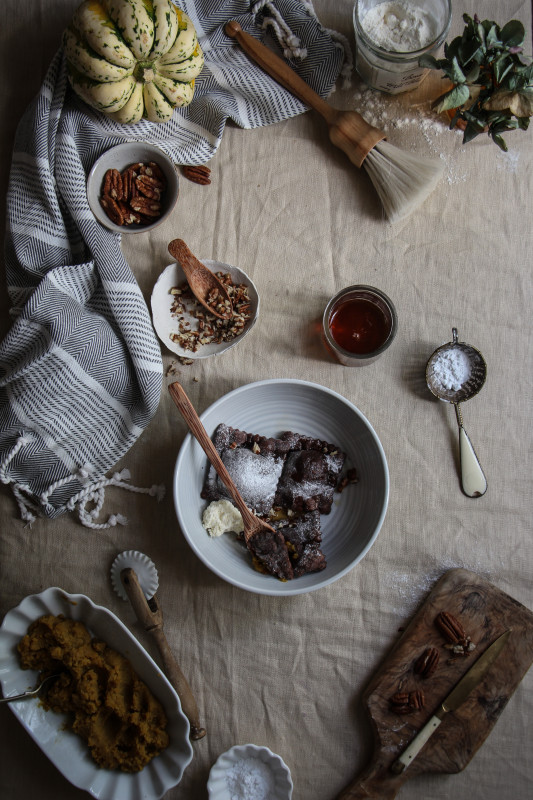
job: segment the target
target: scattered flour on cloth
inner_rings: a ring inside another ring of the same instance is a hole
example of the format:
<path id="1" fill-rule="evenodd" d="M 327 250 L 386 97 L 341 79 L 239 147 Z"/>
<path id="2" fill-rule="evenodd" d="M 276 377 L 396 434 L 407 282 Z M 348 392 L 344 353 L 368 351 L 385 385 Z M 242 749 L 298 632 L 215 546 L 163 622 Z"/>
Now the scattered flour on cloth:
<path id="1" fill-rule="evenodd" d="M 371 124 L 389 134 L 398 131 L 421 133 L 431 154 L 441 159 L 444 165 L 444 179 L 449 184 L 465 183 L 468 179 L 468 173 L 460 167 L 458 156 L 466 154 L 468 149 L 463 145 L 457 153 L 455 147 L 449 147 L 450 143 L 457 144 L 457 138 L 462 141 L 463 132 L 458 129 L 450 130 L 448 122 L 433 111 L 428 101 L 413 109 L 407 109 L 400 101 L 362 84 L 354 93 L 355 108 Z M 520 152 L 513 150 L 504 152 L 494 146 L 496 169 L 515 175 L 519 169 Z"/>
<path id="2" fill-rule="evenodd" d="M 393 570 L 388 573 L 388 587 L 390 592 L 396 595 L 396 611 L 406 622 L 429 594 L 443 575 L 451 569 L 464 569 L 475 573 L 484 579 L 490 582 L 494 581 L 497 574 L 497 570 L 492 574 L 486 569 L 486 565 L 480 562 L 466 562 L 449 558 L 440 558 L 439 563 L 417 575 L 412 571 Z"/>
<path id="3" fill-rule="evenodd" d="M 450 131 L 448 123 L 432 111 L 428 102 L 414 109 L 406 109 L 402 103 L 391 98 L 376 90 L 362 86 L 353 94 L 357 111 L 363 115 L 367 122 L 387 133 L 412 130 L 417 133 L 421 132 L 431 154 L 441 159 L 444 165 L 444 179 L 450 184 L 454 184 L 467 181 L 467 173 L 459 170 L 456 154 L 447 153 L 442 145 L 452 137 L 462 137 L 462 132 L 458 130 Z M 466 152 L 462 147 L 461 152 Z"/>

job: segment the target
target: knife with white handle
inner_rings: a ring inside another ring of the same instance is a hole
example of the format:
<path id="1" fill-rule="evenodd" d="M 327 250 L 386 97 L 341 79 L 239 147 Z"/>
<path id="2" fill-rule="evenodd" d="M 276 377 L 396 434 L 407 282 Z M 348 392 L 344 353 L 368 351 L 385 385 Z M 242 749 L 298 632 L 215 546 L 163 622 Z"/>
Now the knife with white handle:
<path id="1" fill-rule="evenodd" d="M 477 660 L 459 681 L 428 722 L 415 737 L 402 754 L 391 765 L 392 772 L 401 773 L 410 764 L 439 726 L 447 712 L 457 710 L 481 681 L 506 644 L 511 631 L 510 629 L 497 638 Z"/>

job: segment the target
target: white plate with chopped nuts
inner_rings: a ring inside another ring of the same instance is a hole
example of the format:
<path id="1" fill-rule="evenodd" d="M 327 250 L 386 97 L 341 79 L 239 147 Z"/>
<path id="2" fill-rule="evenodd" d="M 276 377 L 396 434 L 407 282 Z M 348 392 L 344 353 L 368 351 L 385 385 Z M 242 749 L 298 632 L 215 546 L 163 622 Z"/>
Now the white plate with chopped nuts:
<path id="1" fill-rule="evenodd" d="M 233 317 L 229 321 L 217 319 L 206 311 L 192 294 L 180 264 L 172 263 L 162 272 L 153 289 L 151 300 L 153 323 L 159 338 L 168 349 L 185 359 L 198 359 L 220 354 L 242 341 L 254 326 L 259 314 L 259 297 L 253 281 L 239 268 L 219 261 L 200 259 L 202 263 L 218 276 L 226 286 L 234 307 Z"/>
<path id="2" fill-rule="evenodd" d="M 172 211 L 179 196 L 179 179 L 173 162 L 161 149 L 145 142 L 126 142 L 108 150 L 101 155 L 90 170 L 87 182 L 87 198 L 92 212 L 102 225 L 117 233 L 139 233 L 151 230 L 162 222 Z"/>

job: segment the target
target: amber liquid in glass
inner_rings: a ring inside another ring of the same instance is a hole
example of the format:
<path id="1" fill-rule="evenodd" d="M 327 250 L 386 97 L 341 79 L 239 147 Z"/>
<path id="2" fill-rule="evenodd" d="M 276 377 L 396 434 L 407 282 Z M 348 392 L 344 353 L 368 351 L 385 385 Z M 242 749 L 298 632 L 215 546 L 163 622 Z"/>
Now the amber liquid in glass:
<path id="1" fill-rule="evenodd" d="M 372 301 L 364 298 L 352 298 L 341 302 L 338 306 L 334 307 L 329 318 L 329 327 L 333 338 L 341 348 L 351 353 L 358 354 L 367 354 L 376 351 L 386 342 L 391 330 L 391 323 L 382 309 Z"/>

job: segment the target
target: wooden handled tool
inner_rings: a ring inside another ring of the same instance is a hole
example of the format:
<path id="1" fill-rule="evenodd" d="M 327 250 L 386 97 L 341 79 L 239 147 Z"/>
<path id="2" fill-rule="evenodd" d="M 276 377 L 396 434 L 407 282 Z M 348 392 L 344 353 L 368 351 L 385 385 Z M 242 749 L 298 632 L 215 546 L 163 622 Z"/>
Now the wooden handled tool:
<path id="1" fill-rule="evenodd" d="M 122 570 L 120 574 L 122 583 L 138 619 L 146 631 L 152 635 L 159 650 L 167 677 L 179 696 L 183 711 L 190 723 L 190 739 L 195 740 L 203 738 L 206 734 L 206 730 L 200 725 L 198 708 L 194 696 L 186 679 L 170 648 L 163 630 L 163 614 L 156 595 L 148 601 L 146 598 L 133 568 L 128 567 Z"/>
<path id="2" fill-rule="evenodd" d="M 288 580 L 293 578 L 293 570 L 286 543 L 281 533 L 259 518 L 248 509 L 245 502 L 218 453 L 185 391 L 177 381 L 167 387 L 171 396 L 188 426 L 191 432 L 202 448 L 228 491 L 233 501 L 239 510 L 243 521 L 245 542 L 251 554 L 260 561 L 266 570 L 282 580 Z"/>
<path id="3" fill-rule="evenodd" d="M 405 781 L 418 775 L 430 773 L 457 773 L 464 769 L 491 731 L 533 660 L 533 612 L 477 574 L 458 567 L 445 573 L 435 585 L 380 666 L 364 691 L 362 700 L 371 720 L 375 747 L 370 763 L 355 779 L 338 794 L 336 800 L 393 800 Z M 432 737 L 428 737 L 416 756 L 402 772 L 397 773 L 398 761 L 404 759 L 416 738 L 450 694 L 481 653 L 487 652 L 489 645 L 510 627 L 514 630 L 505 647 L 505 657 L 501 656 L 492 666 L 464 703 L 447 714 Z M 446 647 L 448 642 L 435 624 L 436 617 L 443 610 L 457 618 L 476 647 L 473 654 L 467 657 L 456 655 Z M 423 693 L 423 702 L 410 713 L 397 713 L 390 701 L 396 692 L 409 693 L 413 690 Z M 424 678 L 416 670 L 415 663 L 429 645 L 439 654 L 436 668 Z M 450 782 L 450 797 L 454 793 Z"/>
<path id="4" fill-rule="evenodd" d="M 310 88 L 291 68 L 287 63 L 256 39 L 245 32 L 237 21 L 233 20 L 225 24 L 225 33 L 237 41 L 243 50 L 266 72 L 285 88 L 321 115 L 327 121 L 330 141 L 345 153 L 354 165 L 365 169 L 382 203 L 384 211 L 391 222 L 402 220 L 424 201 L 433 190 L 442 176 L 443 166 L 440 160 L 404 152 L 385 140 L 385 133 L 371 125 L 356 111 L 335 109 Z"/>
<path id="5" fill-rule="evenodd" d="M 354 111 L 343 111 L 335 109 L 324 100 L 289 67 L 282 59 L 253 37 L 244 31 L 238 22 L 232 20 L 225 25 L 225 33 L 235 39 L 246 53 L 274 79 L 304 103 L 319 113 L 329 125 L 329 135 L 333 144 L 340 148 L 357 167 L 361 167 L 365 158 L 378 142 L 385 138 L 385 133 L 367 123 L 359 113 Z"/>

